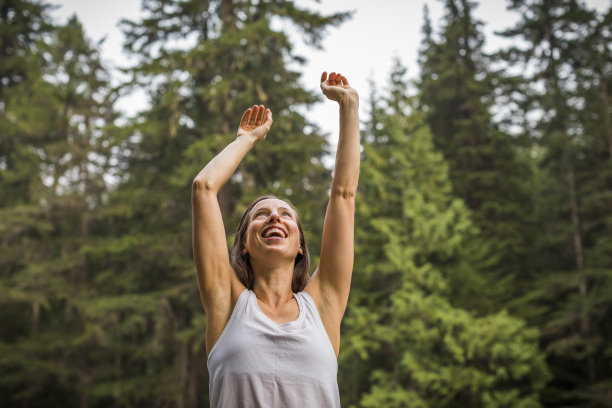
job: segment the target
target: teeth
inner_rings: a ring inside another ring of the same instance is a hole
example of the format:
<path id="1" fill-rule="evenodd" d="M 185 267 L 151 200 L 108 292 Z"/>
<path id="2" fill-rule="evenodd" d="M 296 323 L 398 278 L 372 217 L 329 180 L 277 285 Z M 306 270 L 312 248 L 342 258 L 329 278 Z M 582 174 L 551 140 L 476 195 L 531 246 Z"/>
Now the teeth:
<path id="1" fill-rule="evenodd" d="M 284 238 L 285 236 L 284 232 L 281 229 L 277 228 L 271 228 L 267 230 L 266 229 L 264 236 L 265 238 L 269 238 L 272 234 L 276 233 L 280 235 L 280 236 Z"/>

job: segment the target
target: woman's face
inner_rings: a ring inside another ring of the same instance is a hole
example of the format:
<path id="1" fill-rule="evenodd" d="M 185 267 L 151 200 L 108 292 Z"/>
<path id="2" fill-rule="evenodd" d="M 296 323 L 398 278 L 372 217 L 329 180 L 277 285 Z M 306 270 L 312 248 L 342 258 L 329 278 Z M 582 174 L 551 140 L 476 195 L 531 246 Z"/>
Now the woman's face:
<path id="1" fill-rule="evenodd" d="M 251 258 L 260 259 L 264 259 L 271 256 L 278 257 L 283 257 L 294 259 L 300 250 L 300 236 L 297 217 L 297 213 L 293 210 L 289 204 L 279 199 L 275 199 L 271 198 L 260 201 L 253 207 L 249 215 L 249 224 L 246 231 L 244 247 Z"/>

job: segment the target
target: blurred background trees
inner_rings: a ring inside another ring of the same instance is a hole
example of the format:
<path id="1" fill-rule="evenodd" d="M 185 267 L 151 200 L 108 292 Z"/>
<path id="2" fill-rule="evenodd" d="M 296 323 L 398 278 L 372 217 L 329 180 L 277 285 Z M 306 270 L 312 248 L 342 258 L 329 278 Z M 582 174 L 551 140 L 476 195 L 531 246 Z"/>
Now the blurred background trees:
<path id="1" fill-rule="evenodd" d="M 49 17 L 50 5 L 37 0 L 3 0 L 0 7 L 0 405 L 8 407 L 199 407 L 209 405 L 203 318 L 191 252 L 190 183 L 201 167 L 235 136 L 236 120 L 251 103 L 262 103 L 274 110 L 276 143 L 262 143 L 245 160 L 219 196 L 229 239 L 246 204 L 259 194 L 274 193 L 298 205 L 316 266 L 331 173 L 324 164 L 332 150 L 321 130 L 301 113 L 320 98 L 299 86 L 301 56 L 296 54 L 285 28 L 294 26 L 308 44 L 318 48 L 327 28 L 341 24 L 350 14 L 321 15 L 290 1 L 144 0 L 141 20 L 122 22 L 126 52 L 134 57 L 125 82 L 113 88 L 110 71 L 75 16 L 60 26 Z M 363 156 L 356 217 L 356 258 L 352 292 L 344 322 L 339 368 L 342 406 L 417 407 L 612 407 L 612 109 L 610 105 L 612 84 L 612 8 L 601 14 L 574 0 L 511 0 L 506 4 L 521 20 L 502 34 L 520 45 L 486 55 L 480 23 L 473 18 L 476 1 L 444 0 L 445 15 L 435 31 L 429 17 L 424 18 L 419 77 L 411 80 L 398 60 L 384 89 L 360 90 L 362 104 L 370 106 L 362 131 Z M 115 111 L 116 98 L 132 89 L 144 89 L 150 99 L 148 108 L 129 119 Z"/>

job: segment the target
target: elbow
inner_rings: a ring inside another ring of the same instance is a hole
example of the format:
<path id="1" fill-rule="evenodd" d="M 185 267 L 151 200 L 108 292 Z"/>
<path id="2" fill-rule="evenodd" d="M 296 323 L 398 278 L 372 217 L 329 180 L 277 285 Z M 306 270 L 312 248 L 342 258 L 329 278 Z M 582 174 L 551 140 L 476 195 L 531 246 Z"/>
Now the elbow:
<path id="1" fill-rule="evenodd" d="M 195 178 L 192 183 L 192 192 L 195 193 L 205 193 L 216 192 L 214 185 L 210 182 L 210 180 L 202 178 Z"/>
<path id="2" fill-rule="evenodd" d="M 331 194 L 333 196 L 339 198 L 350 200 L 354 200 L 356 195 L 357 189 L 358 188 L 342 187 L 332 187 Z"/>

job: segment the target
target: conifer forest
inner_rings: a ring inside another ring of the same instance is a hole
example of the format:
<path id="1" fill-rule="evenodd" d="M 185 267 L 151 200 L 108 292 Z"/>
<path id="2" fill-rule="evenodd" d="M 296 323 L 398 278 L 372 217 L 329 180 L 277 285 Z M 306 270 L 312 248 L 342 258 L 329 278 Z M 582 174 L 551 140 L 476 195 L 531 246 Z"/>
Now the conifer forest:
<path id="1" fill-rule="evenodd" d="M 325 133 L 302 113 L 324 97 L 301 87 L 300 59 L 286 30 L 291 25 L 312 47 L 319 47 L 328 27 L 341 27 L 352 13 L 321 14 L 291 0 L 142 0 L 142 19 L 121 21 L 125 53 L 133 62 L 119 87 L 76 16 L 59 25 L 45 0 L 0 0 L 0 407 L 13 408 L 196 408 L 209 406 L 205 340 L 205 317 L 199 295 L 192 251 L 191 191 L 193 178 L 212 157 L 235 138 L 237 125 L 245 108 L 261 102 L 273 110 L 276 121 L 269 139 L 282 134 L 282 142 L 265 141 L 250 152 L 219 196 L 229 245 L 242 213 L 252 199 L 268 192 L 292 201 L 300 211 L 314 267 L 318 262 L 323 221 L 331 179 L 330 156 L 334 151 Z M 368 114 L 361 117 L 362 160 L 356 205 L 355 260 L 349 304 L 343 321 L 338 377 L 342 407 L 521 407 L 612 407 L 612 3 L 603 13 L 578 0 L 506 0 L 506 9 L 518 17 L 516 24 L 497 34 L 515 45 L 485 53 L 482 23 L 473 16 L 474 0 L 443 0 L 443 20 L 432 22 L 425 9 L 420 42 L 419 71 L 409 76 L 400 59 L 387 62 L 393 70 L 384 87 L 358 90 Z M 152 103 L 129 119 L 116 108 L 117 99 L 136 89 L 144 90 Z M 173 46 L 184 37 L 193 40 L 189 47 Z"/>

